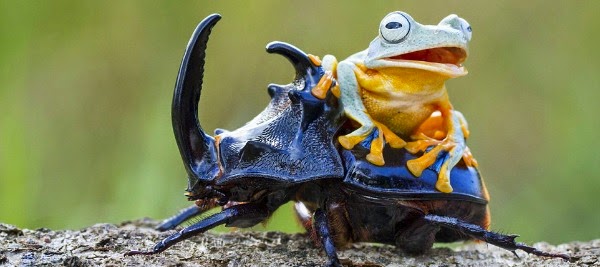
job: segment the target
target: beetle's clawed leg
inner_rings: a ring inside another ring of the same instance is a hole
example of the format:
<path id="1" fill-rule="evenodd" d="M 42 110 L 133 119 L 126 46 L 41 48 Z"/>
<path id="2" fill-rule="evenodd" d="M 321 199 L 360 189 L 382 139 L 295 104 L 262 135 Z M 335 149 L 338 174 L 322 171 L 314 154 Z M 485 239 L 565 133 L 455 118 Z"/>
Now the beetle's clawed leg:
<path id="1" fill-rule="evenodd" d="M 155 228 L 160 231 L 165 231 L 173 229 L 185 221 L 191 218 L 200 215 L 203 211 L 197 205 L 193 205 L 184 209 L 183 209 L 177 214 L 173 216 L 162 221 L 161 224 Z"/>
<path id="2" fill-rule="evenodd" d="M 337 256 L 337 254 L 333 239 L 327 219 L 326 214 L 322 209 L 317 209 L 314 214 L 313 219 L 313 228 L 316 232 L 320 242 L 327 255 L 329 261 L 327 265 L 333 267 L 342 266 Z"/>
<path id="3" fill-rule="evenodd" d="M 224 206 L 220 205 L 220 201 L 215 198 L 210 198 L 208 199 L 199 199 L 195 201 L 195 204 L 189 207 L 182 210 L 177 214 L 169 218 L 164 220 L 156 229 L 160 231 L 164 231 L 173 229 L 182 223 L 189 219 L 199 215 L 217 206 L 217 205 Z"/>
<path id="4" fill-rule="evenodd" d="M 159 253 L 165 250 L 174 244 L 198 234 L 202 233 L 219 225 L 225 224 L 226 226 L 241 227 L 250 227 L 257 224 L 267 218 L 270 213 L 267 207 L 261 204 L 240 204 L 226 209 L 221 212 L 217 213 L 206 218 L 199 222 L 187 227 L 157 243 L 151 251 L 130 251 L 124 254 L 127 256 L 136 255 L 150 255 Z"/>
<path id="5" fill-rule="evenodd" d="M 433 215 L 430 214 L 423 217 L 429 223 L 440 226 L 445 228 L 454 230 L 490 244 L 500 247 L 513 252 L 516 250 L 522 250 L 528 253 L 539 256 L 558 258 L 561 258 L 568 261 L 572 258 L 569 255 L 557 253 L 552 253 L 541 251 L 535 248 L 519 242 L 515 242 L 515 238 L 519 235 L 507 235 L 489 231 L 481 227 L 481 226 L 468 223 L 461 221 L 455 218 Z"/>

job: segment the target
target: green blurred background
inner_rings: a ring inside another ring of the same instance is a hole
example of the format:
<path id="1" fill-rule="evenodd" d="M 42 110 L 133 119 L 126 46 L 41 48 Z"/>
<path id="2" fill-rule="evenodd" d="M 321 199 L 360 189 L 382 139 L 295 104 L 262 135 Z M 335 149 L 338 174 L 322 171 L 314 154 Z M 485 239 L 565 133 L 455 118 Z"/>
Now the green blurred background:
<path id="1" fill-rule="evenodd" d="M 524 241 L 544 240 L 554 242 L 600 238 L 600 222 L 600 117 L 600 74 L 598 44 L 600 37 L 599 1 L 461 1 L 412 1 L 257 1 L 253 2 L 227 1 L 194 2 L 190 1 L 0 1 L 0 221 L 24 227 L 77 228 L 100 222 L 116 222 L 143 217 L 163 218 L 190 204 L 182 194 L 187 182 L 171 130 L 170 109 L 172 90 L 184 47 L 197 23 L 208 14 L 219 11 L 224 17 L 214 30 L 209 45 L 200 117 L 206 130 L 238 127 L 262 110 L 268 101 L 266 86 L 272 82 L 285 84 L 291 81 L 293 71 L 285 59 L 264 53 L 265 44 L 274 40 L 287 41 L 315 55 L 335 54 L 339 60 L 365 48 L 376 35 L 379 22 L 389 11 L 404 10 L 423 24 L 436 24 L 449 13 L 456 13 L 470 22 L 474 30 L 467 67 L 471 71 L 468 76 L 447 82 L 454 107 L 467 116 L 472 134 L 468 143 L 479 162 L 492 198 L 491 206 L 494 229 L 521 234 Z M 294 232 L 301 230 L 292 218 L 291 206 L 282 207 L 270 223 L 269 229 Z"/>

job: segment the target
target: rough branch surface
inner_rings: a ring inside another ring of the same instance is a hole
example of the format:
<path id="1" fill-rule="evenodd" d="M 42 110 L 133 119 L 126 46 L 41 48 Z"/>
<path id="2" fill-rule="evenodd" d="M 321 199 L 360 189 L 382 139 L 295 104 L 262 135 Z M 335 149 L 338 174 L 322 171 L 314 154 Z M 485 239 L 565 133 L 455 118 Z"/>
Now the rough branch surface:
<path id="1" fill-rule="evenodd" d="M 177 244 L 160 255 L 152 256 L 138 256 L 124 257 L 123 253 L 132 249 L 150 249 L 156 242 L 173 232 L 162 233 L 152 229 L 157 223 L 148 219 L 119 224 L 99 224 L 77 231 L 68 230 L 56 231 L 45 229 L 30 230 L 17 228 L 10 225 L 0 224 L 0 266 L 62 265 L 67 266 L 87 266 L 91 265 L 112 266 L 302 266 L 322 266 L 325 262 L 325 256 L 312 243 L 309 238 L 301 234 L 286 234 L 274 232 L 238 232 L 223 234 L 207 233 Z M 519 259 L 510 253 L 495 247 L 482 244 L 464 245 L 453 250 L 448 248 L 435 248 L 426 255 L 415 257 L 407 255 L 392 246 L 360 244 L 339 252 L 344 265 L 351 266 L 550 266 L 600 266 L 598 258 L 600 254 L 600 239 L 587 242 L 575 242 L 554 246 L 543 243 L 535 244 L 537 248 L 548 251 L 566 253 L 575 257 L 571 263 L 558 259 L 547 259 L 530 256 L 518 251 Z"/>

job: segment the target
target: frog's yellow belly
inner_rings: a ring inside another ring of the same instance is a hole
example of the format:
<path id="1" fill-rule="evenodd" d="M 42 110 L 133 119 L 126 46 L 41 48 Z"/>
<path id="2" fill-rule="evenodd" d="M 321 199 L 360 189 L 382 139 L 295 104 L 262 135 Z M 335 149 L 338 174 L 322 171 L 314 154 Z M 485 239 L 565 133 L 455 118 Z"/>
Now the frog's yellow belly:
<path id="1" fill-rule="evenodd" d="M 438 110 L 438 103 L 445 94 L 442 92 L 424 95 L 407 94 L 399 92 L 373 92 L 365 89 L 361 89 L 361 95 L 363 103 L 367 111 L 371 118 L 387 126 L 389 129 L 402 138 L 408 138 L 423 122 L 429 118 L 434 111 Z"/>

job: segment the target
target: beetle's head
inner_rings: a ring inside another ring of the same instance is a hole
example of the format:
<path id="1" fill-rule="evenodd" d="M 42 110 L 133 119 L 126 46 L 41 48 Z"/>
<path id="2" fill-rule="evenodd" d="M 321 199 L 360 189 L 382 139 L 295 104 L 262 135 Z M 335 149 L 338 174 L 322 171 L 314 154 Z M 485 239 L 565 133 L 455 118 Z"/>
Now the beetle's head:
<path id="1" fill-rule="evenodd" d="M 280 42 L 273 42 L 267 45 L 267 52 L 282 55 L 291 62 L 296 74 L 294 81 L 288 85 L 270 85 L 269 90 L 272 100 L 264 111 L 242 127 L 232 131 L 217 131 L 217 136 L 213 138 L 204 132 L 198 120 L 198 106 L 202 85 L 205 52 L 210 30 L 220 18 L 217 14 L 202 21 L 194 32 L 185 52 L 178 75 L 173 99 L 172 112 L 173 129 L 189 180 L 186 196 L 201 203 L 217 203 L 223 205 L 229 201 L 247 202 L 262 199 L 267 195 L 292 187 L 294 183 L 304 179 L 339 176 L 343 173 L 337 152 L 330 142 L 342 121 L 338 119 L 339 110 L 329 104 L 336 103 L 332 94 L 328 94 L 325 100 L 316 98 L 312 93 L 312 89 L 318 84 L 325 73 L 319 59 L 310 56 L 294 46 Z M 311 154 L 303 148 L 304 143 L 301 138 L 310 139 L 313 150 L 319 155 Z M 320 129 L 312 132 L 308 129 Z M 322 168 L 314 168 L 315 164 Z"/>

